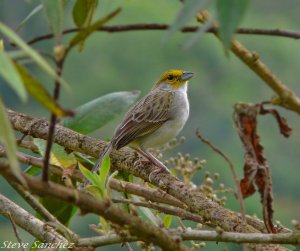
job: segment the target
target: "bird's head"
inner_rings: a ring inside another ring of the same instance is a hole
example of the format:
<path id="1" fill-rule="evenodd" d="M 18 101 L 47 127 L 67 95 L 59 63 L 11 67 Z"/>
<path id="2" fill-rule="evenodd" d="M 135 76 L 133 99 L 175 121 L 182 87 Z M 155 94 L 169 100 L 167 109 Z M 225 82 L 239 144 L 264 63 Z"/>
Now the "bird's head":
<path id="1" fill-rule="evenodd" d="M 186 83 L 187 83 L 189 79 L 193 77 L 193 73 L 191 72 L 180 70 L 172 69 L 174 70 L 169 70 L 163 73 L 160 78 L 156 84 L 154 88 L 161 87 L 159 88 L 164 88 L 176 90 L 178 89 Z"/>

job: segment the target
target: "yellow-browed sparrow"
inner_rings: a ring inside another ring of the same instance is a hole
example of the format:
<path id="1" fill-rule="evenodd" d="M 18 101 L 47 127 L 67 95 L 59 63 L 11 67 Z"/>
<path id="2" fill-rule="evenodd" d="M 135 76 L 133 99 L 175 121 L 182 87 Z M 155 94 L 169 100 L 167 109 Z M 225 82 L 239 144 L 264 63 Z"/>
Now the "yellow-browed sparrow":
<path id="1" fill-rule="evenodd" d="M 117 150 L 127 145 L 136 150 L 163 171 L 168 171 L 167 167 L 150 153 L 146 149 L 160 146 L 168 142 L 179 133 L 188 119 L 189 111 L 189 103 L 187 95 L 187 85 L 188 81 L 193 75 L 193 73 L 181 70 L 170 70 L 165 72 L 154 86 L 150 93 L 139 101 L 129 110 L 120 124 L 115 131 L 111 141 L 99 158 L 92 172 L 98 171 L 103 159 L 113 150 Z"/>

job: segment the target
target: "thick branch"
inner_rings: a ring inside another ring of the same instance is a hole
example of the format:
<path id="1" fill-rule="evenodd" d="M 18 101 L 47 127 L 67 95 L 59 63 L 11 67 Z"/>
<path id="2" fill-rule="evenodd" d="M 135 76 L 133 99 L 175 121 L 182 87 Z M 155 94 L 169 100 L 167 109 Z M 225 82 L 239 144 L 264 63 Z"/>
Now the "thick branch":
<path id="1" fill-rule="evenodd" d="M 167 30 L 170 26 L 166 24 L 141 24 L 133 24 L 123 25 L 105 26 L 101 27 L 98 31 L 114 33 L 115 32 L 143 31 L 148 30 Z M 246 28 L 241 28 L 236 31 L 236 34 L 247 35 L 255 35 L 274 36 L 291 38 L 298 39 L 300 38 L 300 32 L 291 31 L 276 29 L 268 29 Z M 55 36 L 51 33 L 36 37 L 28 42 L 28 44 L 33 44 L 43 40 L 50 39 Z M 181 32 L 185 33 L 190 32 L 196 32 L 199 27 L 197 26 L 188 26 L 181 28 Z M 63 34 L 67 34 L 80 31 L 78 28 L 73 28 L 64 31 Z M 215 33 L 217 29 L 213 28 L 209 28 L 206 32 L 211 33 Z"/>
<path id="2" fill-rule="evenodd" d="M 226 231 L 241 232 L 259 232 L 250 225 L 243 226 L 242 219 L 240 215 L 227 209 L 223 208 L 218 204 L 206 198 L 206 195 L 197 190 L 189 188 L 181 181 L 170 174 L 164 173 L 158 173 L 151 180 L 154 185 L 160 188 L 176 198 L 186 204 L 191 212 L 199 214 L 206 221 L 211 225 L 218 226 Z M 70 150 L 80 152 L 97 158 L 104 149 L 107 144 L 102 141 L 98 141 L 92 138 L 75 132 L 69 129 L 57 125 L 55 131 L 54 142 L 61 145 Z M 111 154 L 112 167 L 126 171 L 149 182 L 149 175 L 157 168 L 150 163 L 142 164 L 139 160 L 139 156 L 129 148 L 125 147 L 118 151 L 113 151 Z M 39 138 L 46 139 L 47 137 L 48 122 L 42 119 L 34 119 L 26 115 L 7 110 L 9 118 L 14 128 L 21 132 L 29 132 L 31 136 Z M 256 250 L 269 250 L 269 246 L 259 246 Z M 282 247 L 275 247 L 279 250 L 286 250 Z M 31 125 L 31 129 L 27 128 Z"/>

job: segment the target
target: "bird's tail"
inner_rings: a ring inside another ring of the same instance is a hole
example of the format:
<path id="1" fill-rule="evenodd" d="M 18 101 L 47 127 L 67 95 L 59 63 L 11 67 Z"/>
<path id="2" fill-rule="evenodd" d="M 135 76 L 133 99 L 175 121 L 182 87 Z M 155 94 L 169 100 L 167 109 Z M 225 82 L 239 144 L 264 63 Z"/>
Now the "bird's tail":
<path id="1" fill-rule="evenodd" d="M 94 166 L 92 170 L 92 172 L 96 172 L 99 171 L 100 168 L 103 160 L 106 156 L 110 154 L 113 149 L 112 143 L 109 143 L 106 148 L 101 154 L 98 159 L 96 164 Z"/>

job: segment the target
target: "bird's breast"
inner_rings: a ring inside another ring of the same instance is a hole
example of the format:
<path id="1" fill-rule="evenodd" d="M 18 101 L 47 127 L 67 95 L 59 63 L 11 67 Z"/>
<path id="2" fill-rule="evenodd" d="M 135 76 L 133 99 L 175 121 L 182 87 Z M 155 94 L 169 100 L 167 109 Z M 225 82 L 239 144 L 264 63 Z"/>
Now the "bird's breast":
<path id="1" fill-rule="evenodd" d="M 189 115 L 189 104 L 186 92 L 178 91 L 174 93 L 172 107 L 170 110 L 170 119 L 163 124 L 160 128 L 147 137 L 141 139 L 140 143 L 144 148 L 148 148 L 157 147 L 162 145 L 166 143 L 172 139 L 180 132 L 187 120 Z"/>

